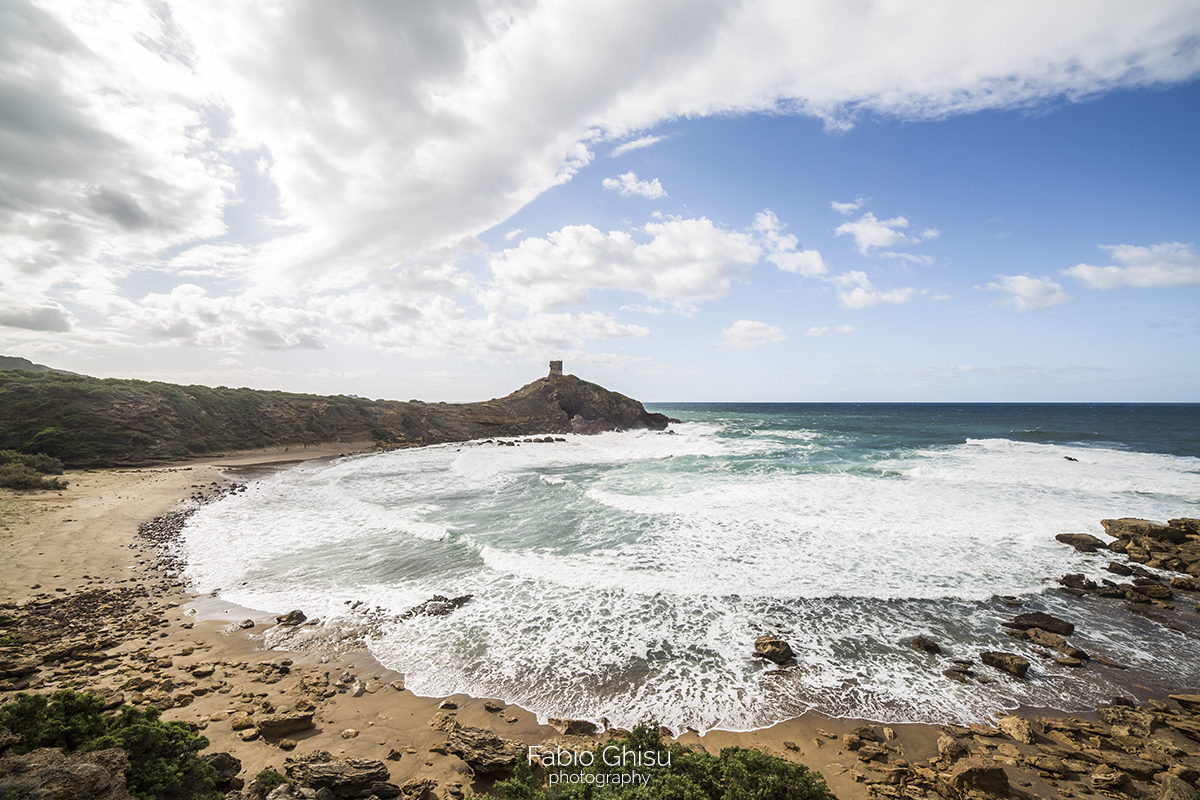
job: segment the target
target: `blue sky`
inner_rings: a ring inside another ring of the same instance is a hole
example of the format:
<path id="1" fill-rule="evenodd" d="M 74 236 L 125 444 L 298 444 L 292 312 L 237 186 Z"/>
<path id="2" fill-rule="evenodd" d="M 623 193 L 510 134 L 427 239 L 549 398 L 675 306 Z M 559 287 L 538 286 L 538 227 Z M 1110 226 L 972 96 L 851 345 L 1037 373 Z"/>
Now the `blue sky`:
<path id="1" fill-rule="evenodd" d="M 470 400 L 502 395 L 544 372 L 547 359 L 563 358 L 569 371 L 644 400 L 899 401 L 1200 401 L 1200 147 L 1200 10 L 1191 2 L 772 3 L 509 3 L 460 0 L 426 8 L 367 4 L 9 3 L 0 23 L 0 221 L 0 351 L 87 374 L 399 398 Z"/>

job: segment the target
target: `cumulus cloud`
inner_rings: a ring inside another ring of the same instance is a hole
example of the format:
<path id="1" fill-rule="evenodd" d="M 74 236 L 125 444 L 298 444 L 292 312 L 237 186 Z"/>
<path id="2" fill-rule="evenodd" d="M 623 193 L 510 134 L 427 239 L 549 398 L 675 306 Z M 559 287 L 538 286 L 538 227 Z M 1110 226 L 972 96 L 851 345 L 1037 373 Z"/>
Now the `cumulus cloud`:
<path id="1" fill-rule="evenodd" d="M 784 341 L 788 338 L 785 332 L 778 327 L 763 322 L 742 319 L 721 331 L 721 343 L 724 348 L 730 350 L 746 350 L 772 343 Z"/>
<path id="2" fill-rule="evenodd" d="M 65 332 L 72 330 L 74 319 L 70 312 L 61 304 L 49 301 L 37 305 L 0 307 L 0 326 L 47 332 Z"/>
<path id="3" fill-rule="evenodd" d="M 766 260 L 776 265 L 780 270 L 799 274 L 805 277 L 816 277 L 826 274 L 828 270 L 819 251 L 813 249 L 799 250 L 799 240 L 795 235 L 782 233 L 784 226 L 773 212 L 768 209 L 756 215 L 753 227 L 768 252 Z"/>
<path id="4" fill-rule="evenodd" d="M 909 287 L 888 289 L 879 289 L 872 283 L 864 272 L 857 270 L 835 276 L 831 280 L 837 287 L 837 295 L 842 306 L 851 309 L 860 309 L 880 304 L 903 304 L 911 301 L 917 293 L 917 289 Z"/>
<path id="5" fill-rule="evenodd" d="M 647 135 L 622 144 L 617 147 L 610 153 L 610 157 L 617 157 L 633 150 L 648 147 L 663 140 L 664 136 L 657 136 Z"/>
<path id="6" fill-rule="evenodd" d="M 865 255 L 875 248 L 918 243 L 925 240 L 939 236 L 939 231 L 935 229 L 928 229 L 918 234 L 907 234 L 900 230 L 908 226 L 907 218 L 900 216 L 879 221 L 872 212 L 867 212 L 857 221 L 844 223 L 836 229 L 835 235 L 849 234 L 853 236 L 858 251 Z M 917 258 L 903 254 L 885 253 L 891 257 L 900 257 Z"/>
<path id="7" fill-rule="evenodd" d="M 646 224 L 638 232 L 651 238 L 641 243 L 630 233 L 622 231 L 603 232 L 590 225 L 567 226 L 544 237 L 527 237 L 517 246 L 492 255 L 488 262 L 497 280 L 507 293 L 529 307 L 544 310 L 585 302 L 591 290 L 623 290 L 681 303 L 718 299 L 728 293 L 731 281 L 746 276 L 748 267 L 757 261 L 763 250 L 751 234 L 720 229 L 705 217 L 694 219 L 675 218 Z"/>
<path id="8" fill-rule="evenodd" d="M 986 289 L 1009 295 L 999 303 L 1011 305 L 1019 311 L 1042 310 L 1060 306 L 1072 300 L 1072 296 L 1066 293 L 1059 284 L 1046 277 L 1037 278 L 1025 275 L 1008 276 L 998 275 L 998 282 L 991 282 L 986 285 Z"/>
<path id="9" fill-rule="evenodd" d="M 1200 285 L 1200 256 L 1193 249 L 1194 245 L 1171 242 L 1146 247 L 1127 245 L 1102 246 L 1120 266 L 1093 266 L 1082 263 L 1062 272 L 1099 289 L 1111 289 L 1124 287 L 1147 288 L 1163 288 Z"/>
<path id="10" fill-rule="evenodd" d="M 639 195 L 651 199 L 658 199 L 667 195 L 658 178 L 651 181 L 639 180 L 635 172 L 631 171 L 620 175 L 618 179 L 607 178 L 602 181 L 603 188 L 607 190 L 617 190 L 622 196 Z"/>
<path id="11" fill-rule="evenodd" d="M 830 205 L 832 209 L 844 216 L 848 216 L 862 207 L 864 201 L 860 198 L 856 198 L 855 202 L 843 202 L 831 201 Z"/>
<path id="12" fill-rule="evenodd" d="M 224 303 L 232 321 L 212 340 L 251 342 L 252 313 L 271 324 L 294 318 L 300 332 L 262 338 L 267 347 L 303 346 L 319 337 L 321 296 L 400 292 L 389 284 L 399 263 L 412 283 L 402 305 L 427 309 L 448 282 L 457 286 L 454 302 L 475 302 L 469 280 L 456 273 L 456 256 L 478 245 L 476 238 L 591 162 L 600 144 L 635 137 L 612 150 L 614 155 L 652 144 L 646 131 L 667 120 L 751 111 L 810 115 L 843 130 L 864 112 L 920 120 L 1194 78 L 1200 71 L 1194 1 L 1121 4 L 1101 14 L 1072 0 L 1053 4 L 982 0 L 948 15 L 940 4 L 882 4 L 865 16 L 855 3 L 749 0 L 745 3 L 609 0 L 594 3 L 457 0 L 420 4 L 247 3 L 234 0 L 140 3 L 12 0 L 6 6 L 0 53 L 0 260 L 11 268 L 13 288 L 42 309 L 66 287 L 82 286 L 93 310 L 115 309 L 111 325 L 131 321 L 163 333 L 182 329 L 181 341 L 209 341 L 187 325 L 208 305 Z M 702 242 L 721 251 L 692 267 L 582 227 L 538 240 L 582 260 L 582 287 L 626 289 L 671 300 L 720 296 L 761 245 L 701 230 Z M 190 282 L 211 279 L 203 301 L 184 292 L 139 316 L 119 302 L 134 303 L 140 278 L 167 272 Z M 539 274 L 534 253 L 503 252 L 501 285 L 552 303 L 570 281 L 550 275 L 544 290 L 525 281 Z M 898 221 L 862 218 L 850 232 L 864 253 L 896 247 L 933 234 L 909 234 Z M 778 268 L 812 276 L 827 271 L 818 254 L 797 245 L 766 251 Z M 256 237 L 224 241 L 237 213 L 256 222 Z M 646 230 L 661 248 L 689 252 L 688 243 Z M 642 257 L 664 268 L 663 276 L 646 276 L 632 268 Z M 250 177 L 268 187 L 269 203 L 245 190 Z"/>

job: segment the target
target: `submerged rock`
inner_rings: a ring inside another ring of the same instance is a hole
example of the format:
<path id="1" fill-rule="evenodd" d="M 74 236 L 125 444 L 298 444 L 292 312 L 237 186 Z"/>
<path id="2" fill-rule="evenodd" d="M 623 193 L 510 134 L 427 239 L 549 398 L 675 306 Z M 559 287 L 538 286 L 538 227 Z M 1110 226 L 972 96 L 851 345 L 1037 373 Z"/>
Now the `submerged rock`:
<path id="1" fill-rule="evenodd" d="M 762 635 L 755 640 L 755 655 L 778 664 L 789 664 L 795 662 L 795 655 L 789 644 L 779 637 L 771 635 Z"/>

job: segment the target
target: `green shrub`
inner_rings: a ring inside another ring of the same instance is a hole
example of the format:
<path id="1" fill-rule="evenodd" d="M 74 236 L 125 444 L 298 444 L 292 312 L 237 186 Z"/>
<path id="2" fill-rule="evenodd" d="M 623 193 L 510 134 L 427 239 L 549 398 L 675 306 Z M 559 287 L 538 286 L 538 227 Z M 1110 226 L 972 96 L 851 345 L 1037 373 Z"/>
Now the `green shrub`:
<path id="1" fill-rule="evenodd" d="M 47 478 L 37 471 L 21 463 L 8 463 L 0 466 L 0 487 L 25 490 L 40 489 L 60 490 L 66 488 L 68 484 L 65 480 L 57 478 Z"/>
<path id="2" fill-rule="evenodd" d="M 293 783 L 291 780 L 273 769 L 267 768 L 259 772 L 255 777 L 250 788 L 256 793 L 259 798 L 264 798 L 280 785 Z"/>
<path id="3" fill-rule="evenodd" d="M 41 747 L 61 747 L 64 753 L 119 748 L 126 752 L 132 767 L 126 778 L 129 792 L 142 800 L 195 800 L 212 797 L 215 792 L 215 771 L 211 765 L 197 757 L 197 753 L 208 745 L 208 740 L 196 734 L 182 721 L 162 722 L 157 707 L 140 709 L 125 705 L 116 715 L 104 715 L 102 698 L 65 689 L 48 697 L 21 693 L 10 703 L 0 707 L 0 723 L 23 738 L 13 749 L 19 754 Z"/>
<path id="4" fill-rule="evenodd" d="M 13 463 L 22 464 L 39 473 L 59 475 L 63 473 L 63 463 L 59 460 L 41 453 L 31 454 L 20 453 L 12 450 L 0 450 L 0 466 Z"/>
<path id="5" fill-rule="evenodd" d="M 589 766 L 549 766 L 545 768 L 546 783 L 539 782 L 524 759 L 519 762 L 512 778 L 495 783 L 494 790 L 502 800 L 642 800 L 834 800 L 822 777 L 802 765 L 773 757 L 759 751 L 733 747 L 723 749 L 718 756 L 694 752 L 677 743 L 663 744 L 656 722 L 639 724 L 632 732 L 595 746 Z M 612 747 L 639 754 L 646 766 L 610 765 L 605 763 L 604 750 Z M 637 781 L 623 782 L 612 779 L 636 773 L 640 776 Z M 564 779 L 578 775 L 577 783 Z"/>

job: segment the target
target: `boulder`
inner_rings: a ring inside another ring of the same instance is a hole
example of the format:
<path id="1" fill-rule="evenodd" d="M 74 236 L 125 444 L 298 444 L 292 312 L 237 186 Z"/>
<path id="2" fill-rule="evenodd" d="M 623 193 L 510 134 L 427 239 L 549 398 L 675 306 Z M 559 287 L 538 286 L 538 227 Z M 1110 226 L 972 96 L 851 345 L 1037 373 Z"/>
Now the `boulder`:
<path id="1" fill-rule="evenodd" d="M 1109 572 L 1123 576 L 1128 576 L 1133 574 L 1133 570 L 1130 567 L 1119 562 L 1111 562 L 1104 568 Z"/>
<path id="2" fill-rule="evenodd" d="M 1032 726 L 1029 721 L 1022 717 L 1014 715 L 999 718 L 997 725 L 1006 735 L 1015 740 L 1027 744 L 1034 744 L 1034 734 Z"/>
<path id="3" fill-rule="evenodd" d="M 1080 573 L 1070 573 L 1062 576 L 1058 582 L 1063 586 L 1072 589 L 1087 591 L 1091 591 L 1098 588 L 1097 584 Z"/>
<path id="4" fill-rule="evenodd" d="M 1131 786 L 1131 780 L 1129 775 L 1114 768 L 1108 767 L 1102 767 L 1091 775 L 1091 787 L 1104 792 L 1121 791 Z"/>
<path id="5" fill-rule="evenodd" d="M 1018 615 L 1010 622 L 1002 623 L 1004 627 L 1015 629 L 1022 629 L 1037 628 L 1064 636 L 1074 634 L 1075 626 L 1071 623 L 1042 612 L 1030 612 Z"/>
<path id="6" fill-rule="evenodd" d="M 294 610 L 275 618 L 278 625 L 293 626 L 302 624 L 307 620 L 307 616 L 300 610 Z"/>
<path id="7" fill-rule="evenodd" d="M 1091 553 L 1095 552 L 1099 549 L 1108 549 L 1108 545 L 1103 541 L 1093 535 L 1085 533 L 1063 533 L 1055 536 L 1056 540 L 1073 547 L 1078 551 L 1086 553 Z"/>
<path id="8" fill-rule="evenodd" d="M 269 739 L 276 739 L 314 728 L 313 713 L 292 712 L 268 716 L 257 721 L 258 730 L 263 736 Z"/>
<path id="9" fill-rule="evenodd" d="M 1189 577 L 1172 577 L 1170 583 L 1171 588 L 1177 591 L 1196 592 L 1200 592 L 1200 580 Z"/>
<path id="10" fill-rule="evenodd" d="M 1195 713 L 1200 713 L 1200 694 L 1178 694 L 1174 695 L 1170 695 L 1169 699 L 1174 701 L 1190 712 Z"/>
<path id="11" fill-rule="evenodd" d="M 1173 528 L 1179 529 L 1185 531 L 1185 533 L 1193 535 L 1200 535 L 1200 519 L 1190 518 L 1178 518 L 1168 520 L 1168 525 Z"/>
<path id="12" fill-rule="evenodd" d="M 981 659 L 985 664 L 1009 673 L 1021 679 L 1025 677 L 1030 665 L 1026 659 L 1016 654 L 994 651 L 981 653 Z"/>
<path id="13" fill-rule="evenodd" d="M 447 713 L 438 713 L 430 722 L 430 727 L 445 733 L 447 737 L 446 750 L 464 760 L 479 776 L 511 771 L 518 759 L 525 754 L 525 748 L 521 743 L 504 739 L 484 729 L 464 726 Z"/>
<path id="14" fill-rule="evenodd" d="M 1009 797 L 1010 789 L 1008 779 L 1003 767 L 994 761 L 980 757 L 973 757 L 956 762 L 948 778 L 949 786 L 960 792 L 977 791 L 1001 797 Z"/>
<path id="15" fill-rule="evenodd" d="M 781 638 L 771 635 L 759 636 L 755 641 L 755 655 L 778 664 L 788 664 L 795 662 L 795 655 L 789 644 Z"/>
<path id="16" fill-rule="evenodd" d="M 215 778 L 218 790 L 224 792 L 243 789 L 244 781 L 238 776 L 242 768 L 241 761 L 228 752 L 217 752 L 202 755 L 200 758 L 210 764 L 215 769 Z"/>
<path id="17" fill-rule="evenodd" d="M 913 649 L 930 654 L 941 654 L 940 646 L 935 642 L 923 636 L 917 636 L 910 641 L 910 645 Z"/>
<path id="18" fill-rule="evenodd" d="M 575 736 L 590 736 L 595 735 L 598 729 L 596 724 L 586 720 L 582 720 L 558 718 L 549 718 L 547 723 L 561 734 Z"/>
<path id="19" fill-rule="evenodd" d="M 337 797 L 355 797 L 370 792 L 374 784 L 387 782 L 391 776 L 383 761 L 371 759 L 332 759 L 326 751 L 316 751 L 308 756 L 309 760 L 296 759 L 285 767 L 286 775 L 305 787 L 318 790 L 328 789 Z"/>
<path id="20" fill-rule="evenodd" d="M 960 758 L 969 754 L 969 749 L 967 745 L 955 738 L 947 735 L 939 736 L 937 743 L 939 756 L 952 762 Z"/>
<path id="21" fill-rule="evenodd" d="M 1181 778 L 1169 774 L 1163 776 L 1161 790 L 1158 800 L 1197 800 L 1200 796 L 1195 789 Z"/>

